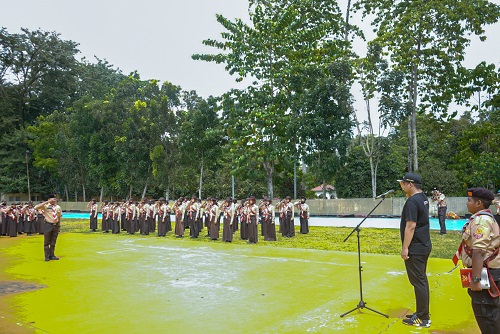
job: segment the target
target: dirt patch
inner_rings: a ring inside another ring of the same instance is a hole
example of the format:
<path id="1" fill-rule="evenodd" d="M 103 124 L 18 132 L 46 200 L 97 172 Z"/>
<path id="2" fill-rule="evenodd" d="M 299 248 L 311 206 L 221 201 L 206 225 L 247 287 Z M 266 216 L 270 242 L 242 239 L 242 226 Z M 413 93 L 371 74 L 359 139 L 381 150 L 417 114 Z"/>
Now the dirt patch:
<path id="1" fill-rule="evenodd" d="M 44 285 L 15 281 L 0 281 L 0 296 L 2 296 L 10 294 L 19 293 L 37 290 L 45 287 Z"/>

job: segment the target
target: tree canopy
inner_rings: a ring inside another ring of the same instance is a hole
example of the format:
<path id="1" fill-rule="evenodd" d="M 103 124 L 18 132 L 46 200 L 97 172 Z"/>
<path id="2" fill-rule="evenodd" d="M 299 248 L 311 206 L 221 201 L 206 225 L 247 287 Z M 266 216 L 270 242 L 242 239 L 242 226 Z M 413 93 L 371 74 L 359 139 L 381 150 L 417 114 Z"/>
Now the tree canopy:
<path id="1" fill-rule="evenodd" d="M 488 1 L 406 1 L 360 0 L 344 15 L 337 2 L 313 0 L 249 0 L 249 20 L 241 18 L 230 20 L 221 15 L 215 17 L 222 30 L 219 40 L 208 35 L 203 44 L 212 48 L 214 53 L 192 55 L 193 59 L 221 64 L 236 80 L 250 83 L 243 89 L 232 89 L 219 96 L 203 97 L 166 80 L 142 79 L 139 72 L 125 74 L 103 59 L 77 59 L 78 43 L 61 39 L 58 33 L 24 29 L 17 33 L 9 33 L 6 28 L 0 28 L 0 138 L 0 193 L 27 193 L 27 168 L 30 172 L 31 194 L 58 192 L 67 200 L 85 200 L 89 197 L 116 198 L 207 196 L 225 197 L 232 194 L 234 180 L 234 197 L 261 196 L 283 197 L 292 194 L 298 184 L 298 195 L 312 196 L 310 189 L 322 184 L 333 184 L 341 197 L 371 197 L 395 187 L 393 182 L 409 169 L 423 175 L 427 190 L 437 187 L 449 195 L 461 195 L 468 186 L 483 186 L 496 191 L 500 186 L 499 154 L 499 68 L 479 59 L 476 66 L 467 69 L 462 63 L 471 35 L 483 36 L 485 26 L 498 22 L 500 7 Z M 371 22 L 377 36 L 368 41 L 366 54 L 360 54 L 353 42 L 364 38 L 363 31 L 349 22 L 355 14 Z M 362 124 L 355 117 L 352 88 L 360 82 L 370 120 Z M 374 131 L 370 106 L 373 101 L 386 136 Z"/>

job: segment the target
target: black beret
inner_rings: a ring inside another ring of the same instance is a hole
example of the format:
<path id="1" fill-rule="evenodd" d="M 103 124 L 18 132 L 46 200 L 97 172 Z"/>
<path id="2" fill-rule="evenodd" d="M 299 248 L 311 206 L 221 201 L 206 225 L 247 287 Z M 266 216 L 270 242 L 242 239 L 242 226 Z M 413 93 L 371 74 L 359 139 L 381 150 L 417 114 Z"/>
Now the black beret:
<path id="1" fill-rule="evenodd" d="M 493 200 L 495 196 L 494 196 L 493 192 L 485 188 L 479 187 L 475 187 L 477 188 L 471 188 L 467 189 L 467 195 L 468 197 L 472 197 L 484 199 L 491 201 Z"/>

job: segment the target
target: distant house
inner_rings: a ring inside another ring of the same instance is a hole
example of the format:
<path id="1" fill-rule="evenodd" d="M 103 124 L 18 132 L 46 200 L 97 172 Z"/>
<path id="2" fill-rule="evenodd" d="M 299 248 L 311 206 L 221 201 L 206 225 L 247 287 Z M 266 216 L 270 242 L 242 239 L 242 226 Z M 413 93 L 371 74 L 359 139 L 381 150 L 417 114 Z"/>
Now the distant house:
<path id="1" fill-rule="evenodd" d="M 336 199 L 337 197 L 336 190 L 334 186 L 326 184 L 326 199 Z M 323 184 L 322 184 L 310 190 L 314 192 L 317 198 L 323 198 Z"/>
<path id="2" fill-rule="evenodd" d="M 26 202 L 30 199 L 28 199 L 28 194 L 24 193 L 0 193 L 0 200 L 4 200 L 11 204 L 13 203 L 22 202 Z M 42 200 L 42 196 L 38 193 L 31 193 L 31 199 L 33 202 Z"/>

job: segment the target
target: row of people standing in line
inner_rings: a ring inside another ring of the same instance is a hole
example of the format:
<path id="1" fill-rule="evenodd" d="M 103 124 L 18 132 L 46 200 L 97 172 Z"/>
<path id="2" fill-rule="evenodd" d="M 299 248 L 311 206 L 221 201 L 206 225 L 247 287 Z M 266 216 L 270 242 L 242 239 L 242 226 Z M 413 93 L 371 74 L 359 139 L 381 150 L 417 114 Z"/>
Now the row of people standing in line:
<path id="1" fill-rule="evenodd" d="M 24 203 L 12 203 L 11 205 L 7 205 L 6 201 L 0 201 L 0 235 L 3 236 L 15 237 L 19 234 L 27 233 L 25 235 L 30 235 L 38 233 L 43 235 L 44 217 L 43 210 L 36 210 L 31 201 Z"/>
<path id="2" fill-rule="evenodd" d="M 278 203 L 275 208 L 270 199 L 266 198 L 256 203 L 256 199 L 252 196 L 239 202 L 229 197 L 220 203 L 216 198 L 208 198 L 204 203 L 195 196 L 190 198 L 180 197 L 172 206 L 163 197 L 156 201 L 144 199 L 139 202 L 130 201 L 122 202 L 103 202 L 101 208 L 102 220 L 101 224 L 103 233 L 119 233 L 125 231 L 130 234 L 139 232 L 145 236 L 158 230 L 158 236 L 165 236 L 167 232 L 172 230 L 170 215 L 173 214 L 175 218 L 175 227 L 174 234 L 179 238 L 183 237 L 186 229 L 189 229 L 190 238 L 198 238 L 203 228 L 207 227 L 207 236 L 214 240 L 219 239 L 221 226 L 223 227 L 222 240 L 226 242 L 231 242 L 236 231 L 240 230 L 240 238 L 254 244 L 258 239 L 257 225 L 261 224 L 261 234 L 267 242 L 276 240 L 275 215 L 277 210 L 279 214 L 279 231 L 285 237 L 295 237 L 295 231 L 293 219 L 295 207 L 300 211 L 300 233 L 308 233 L 309 208 L 306 203 L 306 197 L 292 204 L 290 196 Z M 95 199 L 87 204 L 90 211 L 90 229 L 96 232 L 98 221 L 98 206 Z"/>

